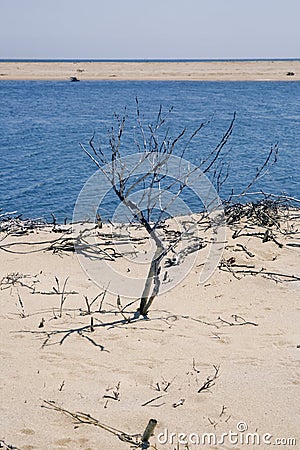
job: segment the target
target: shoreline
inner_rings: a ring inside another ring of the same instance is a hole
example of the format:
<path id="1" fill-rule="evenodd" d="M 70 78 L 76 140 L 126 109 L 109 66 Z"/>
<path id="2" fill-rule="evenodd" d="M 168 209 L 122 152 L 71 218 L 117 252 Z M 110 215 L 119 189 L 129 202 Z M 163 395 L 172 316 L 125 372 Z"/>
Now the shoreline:
<path id="1" fill-rule="evenodd" d="M 132 61 L 120 62 L 114 61 L 110 62 L 106 61 L 21 61 L 0 61 L 0 80 L 38 80 L 61 81 L 75 77 L 83 81 L 91 80 L 98 81 L 118 80 L 123 81 L 220 81 L 300 81 L 300 60 L 265 60 L 203 61 Z"/>

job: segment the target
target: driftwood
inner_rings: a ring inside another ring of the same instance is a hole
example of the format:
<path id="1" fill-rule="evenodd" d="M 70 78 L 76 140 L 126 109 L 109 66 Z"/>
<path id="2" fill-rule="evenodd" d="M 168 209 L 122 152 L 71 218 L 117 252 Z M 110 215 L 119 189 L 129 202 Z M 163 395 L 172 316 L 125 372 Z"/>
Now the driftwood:
<path id="1" fill-rule="evenodd" d="M 154 434 L 154 430 L 157 424 L 157 420 L 155 419 L 150 419 L 142 436 L 142 442 L 148 444 L 148 443 L 150 439 L 153 435 Z"/>
<path id="2" fill-rule="evenodd" d="M 234 319 L 234 322 L 230 322 L 221 318 L 222 317 L 218 317 L 218 319 L 221 323 L 226 324 L 230 326 L 238 326 L 249 325 L 258 326 L 258 324 L 254 322 L 249 321 L 238 315 L 234 314 L 230 316 Z"/>
<path id="3" fill-rule="evenodd" d="M 266 194 L 262 192 L 252 193 L 253 197 L 255 194 L 264 197 L 254 201 L 244 202 L 235 202 L 229 201 L 224 203 L 224 209 L 226 222 L 229 226 L 238 225 L 239 227 L 234 233 L 233 238 L 240 236 L 245 235 L 244 231 L 253 225 L 265 229 L 259 234 L 253 233 L 252 236 L 260 237 L 266 241 L 271 240 L 275 237 L 275 232 L 285 236 L 298 234 L 300 230 L 290 229 L 289 222 L 294 219 L 300 219 L 299 211 L 300 200 L 291 197 L 283 196 L 276 196 L 272 194 Z M 265 236 L 266 231 L 270 236 Z"/>
<path id="4" fill-rule="evenodd" d="M 17 272 L 12 272 L 3 277 L 0 282 L 0 290 L 3 290 L 8 289 L 14 287 L 23 287 L 29 289 L 33 294 L 36 290 L 35 286 L 39 281 L 37 278 L 38 274 L 31 276 L 33 275 L 24 274 Z"/>
<path id="5" fill-rule="evenodd" d="M 96 257 L 112 261 L 124 255 L 117 252 L 114 247 L 119 238 L 118 234 L 112 235 L 114 240 L 107 241 L 107 236 L 97 233 L 95 227 L 81 229 L 77 235 L 73 233 L 70 227 L 65 228 L 51 227 L 43 222 L 29 221 L 30 225 L 23 227 L 23 221 L 18 221 L 16 226 L 14 220 L 12 220 L 0 222 L 0 232 L 3 230 L 4 234 L 0 241 L 0 250 L 10 253 L 17 254 L 26 254 L 47 251 L 51 251 L 54 253 L 61 254 L 71 252 L 78 252 L 90 258 Z M 54 239 L 30 242 L 17 239 L 16 241 L 5 243 L 5 240 L 10 236 L 14 236 L 18 237 L 27 234 L 29 228 L 31 232 L 38 229 L 50 232 L 54 231 L 62 235 Z M 89 240 L 96 235 L 97 241 L 92 243 Z M 15 232 L 15 227 L 18 232 Z"/>
<path id="6" fill-rule="evenodd" d="M 146 406 L 156 401 L 157 400 L 166 396 L 166 394 L 162 394 L 160 395 L 155 397 L 147 401 L 140 406 Z"/>
<path id="7" fill-rule="evenodd" d="M 111 426 L 105 424 L 101 422 L 97 419 L 86 413 L 78 412 L 72 412 L 57 405 L 52 401 L 48 401 L 44 400 L 42 407 L 52 410 L 60 412 L 72 418 L 76 425 L 86 424 L 87 425 L 92 425 L 102 429 L 112 434 L 118 438 L 122 441 L 130 444 L 134 447 L 143 449 L 148 447 L 148 442 L 153 433 L 155 427 L 158 422 L 154 419 L 150 419 L 148 424 L 143 434 L 138 433 L 136 434 L 130 434 L 117 429 Z"/>
<path id="8" fill-rule="evenodd" d="M 300 281 L 300 277 L 292 274 L 286 274 L 278 272 L 269 271 L 264 268 L 258 269 L 253 268 L 250 266 L 245 266 L 249 268 L 244 269 L 242 265 L 237 264 L 233 264 L 228 261 L 222 260 L 218 266 L 220 270 L 232 273 L 233 276 L 238 279 L 242 279 L 237 274 L 244 276 L 250 275 L 254 276 L 259 275 L 263 277 L 271 279 L 276 282 L 283 282 L 283 281 L 287 282 Z"/>
<path id="9" fill-rule="evenodd" d="M 40 219 L 22 219 L 22 214 L 15 216 L 16 212 L 8 213 L 3 213 L 2 214 L 0 210 L 0 232 L 3 232 L 18 236 L 25 234 L 32 231 L 32 230 L 37 229 L 44 228 L 47 224 L 46 220 Z"/>

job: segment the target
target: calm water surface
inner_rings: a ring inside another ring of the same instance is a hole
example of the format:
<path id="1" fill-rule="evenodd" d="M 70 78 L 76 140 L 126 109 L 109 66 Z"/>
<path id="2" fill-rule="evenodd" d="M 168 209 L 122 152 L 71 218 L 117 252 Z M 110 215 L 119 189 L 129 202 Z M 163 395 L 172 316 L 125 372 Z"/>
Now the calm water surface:
<path id="1" fill-rule="evenodd" d="M 276 194 L 284 192 L 292 196 L 299 197 L 300 135 L 300 82 L 152 82 L 90 81 L 77 83 L 37 81 L 0 81 L 0 210 L 5 211 L 17 211 L 28 217 L 49 217 L 52 212 L 59 220 L 70 219 L 77 196 L 86 181 L 95 171 L 93 164 L 81 150 L 79 142 L 86 144 L 95 131 L 97 139 L 101 139 L 104 149 L 107 142 L 107 129 L 112 125 L 114 112 L 122 114 L 127 106 L 128 122 L 124 137 L 124 152 L 136 152 L 132 130 L 134 125 L 135 97 L 139 98 L 145 124 L 154 120 L 160 105 L 166 108 L 174 107 L 170 117 L 170 133 L 173 137 L 185 126 L 191 131 L 203 121 L 210 121 L 197 141 L 190 146 L 185 156 L 196 164 L 218 143 L 236 111 L 237 117 L 233 133 L 226 147 L 226 156 L 224 163 L 230 165 L 230 175 L 222 191 L 222 196 L 226 197 L 231 191 L 238 192 L 250 181 L 272 145 L 278 142 L 280 151 L 278 161 L 269 174 L 261 180 L 255 190 L 259 189 Z"/>

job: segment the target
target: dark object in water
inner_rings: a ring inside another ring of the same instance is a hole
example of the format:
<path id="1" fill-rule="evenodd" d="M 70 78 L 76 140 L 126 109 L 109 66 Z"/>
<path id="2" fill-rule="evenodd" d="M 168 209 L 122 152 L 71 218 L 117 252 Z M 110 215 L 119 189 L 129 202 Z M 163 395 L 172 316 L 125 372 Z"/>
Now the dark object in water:
<path id="1" fill-rule="evenodd" d="M 70 81 L 73 82 L 79 82 L 80 81 L 77 77 L 73 76 L 71 78 L 70 76 Z"/>
<path id="2" fill-rule="evenodd" d="M 293 76 L 296 74 L 293 72 L 287 72 L 286 75 L 289 76 Z"/>

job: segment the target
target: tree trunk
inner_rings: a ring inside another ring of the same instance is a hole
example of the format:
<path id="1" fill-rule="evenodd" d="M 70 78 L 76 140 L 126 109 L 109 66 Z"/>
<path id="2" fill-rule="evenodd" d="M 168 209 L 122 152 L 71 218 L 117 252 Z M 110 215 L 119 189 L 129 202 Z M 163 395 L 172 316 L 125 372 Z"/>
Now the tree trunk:
<path id="1" fill-rule="evenodd" d="M 146 316 L 151 305 L 154 299 L 158 292 L 159 282 L 159 278 L 160 266 L 161 260 L 164 255 L 164 249 L 160 244 L 156 249 L 153 259 L 152 259 L 147 278 L 145 284 L 140 303 L 138 311 L 141 315 Z M 151 295 L 150 293 L 152 287 Z"/>

